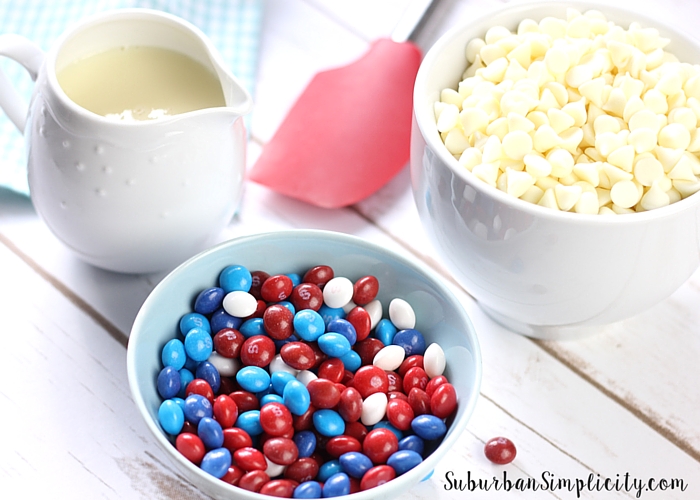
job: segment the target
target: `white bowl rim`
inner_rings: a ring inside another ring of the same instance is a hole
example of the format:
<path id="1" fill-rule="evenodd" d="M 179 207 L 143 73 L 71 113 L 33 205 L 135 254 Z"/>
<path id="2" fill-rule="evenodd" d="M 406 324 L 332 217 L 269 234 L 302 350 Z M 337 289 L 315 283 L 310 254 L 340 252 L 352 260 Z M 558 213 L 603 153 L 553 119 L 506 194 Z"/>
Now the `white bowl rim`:
<path id="1" fill-rule="evenodd" d="M 461 317 L 469 328 L 465 333 L 473 347 L 472 353 L 474 365 L 474 387 L 462 416 L 463 426 L 460 431 L 447 434 L 438 448 L 450 449 L 466 428 L 468 422 L 472 415 L 480 394 L 482 378 L 482 359 L 480 346 L 473 323 L 466 311 L 454 294 L 437 274 L 420 261 L 407 258 L 377 244 L 356 236 L 333 231 L 310 229 L 293 229 L 291 230 L 273 231 L 237 237 L 215 245 L 190 258 L 168 273 L 154 288 L 143 303 L 133 323 L 127 347 L 127 375 L 131 394 L 142 418 L 158 444 L 164 452 L 206 483 L 210 483 L 215 489 L 224 488 L 237 498 L 260 500 L 266 496 L 239 488 L 218 480 L 181 456 L 164 434 L 158 423 L 149 417 L 149 412 L 137 380 L 136 357 L 130 344 L 137 342 L 144 318 L 142 313 L 148 306 L 159 289 L 167 287 L 177 274 L 194 262 L 200 260 L 231 246 L 246 242 L 274 237 L 281 238 L 290 238 L 329 239 L 365 247 L 380 253 L 387 253 L 394 260 L 421 273 L 433 284 Z M 417 466 L 417 470 L 424 469 L 426 477 L 441 459 L 434 452 Z M 344 498 L 369 500 L 382 493 L 375 488 L 344 496 Z M 388 486 L 385 491 L 388 493 L 401 482 L 404 475 L 378 487 Z"/>
<path id="2" fill-rule="evenodd" d="M 673 39 L 682 39 L 685 43 L 697 46 L 700 53 L 700 42 L 680 30 L 671 27 L 666 23 L 627 8 L 585 0 L 524 0 L 515 1 L 490 9 L 486 12 L 445 32 L 431 47 L 426 54 L 421 64 L 416 78 L 413 97 L 414 103 L 414 116 L 421 134 L 427 145 L 452 172 L 484 195 L 493 198 L 511 208 L 536 217 L 590 225 L 598 224 L 602 225 L 641 224 L 654 220 L 667 218 L 700 205 L 700 191 L 667 206 L 647 211 L 607 216 L 592 214 L 582 214 L 545 208 L 509 195 L 479 179 L 466 169 L 460 166 L 458 162 L 448 151 L 437 132 L 432 108 L 423 105 L 426 93 L 425 83 L 429 70 L 439 56 L 444 46 L 473 25 L 484 23 L 495 15 L 508 12 L 549 6 L 553 4 L 565 8 L 570 7 L 583 12 L 590 10 L 598 10 L 604 14 L 612 12 L 631 16 L 628 24 L 639 21 L 643 28 L 650 27 L 659 29 L 665 37 Z M 690 64 L 700 64 L 699 60 Z"/>

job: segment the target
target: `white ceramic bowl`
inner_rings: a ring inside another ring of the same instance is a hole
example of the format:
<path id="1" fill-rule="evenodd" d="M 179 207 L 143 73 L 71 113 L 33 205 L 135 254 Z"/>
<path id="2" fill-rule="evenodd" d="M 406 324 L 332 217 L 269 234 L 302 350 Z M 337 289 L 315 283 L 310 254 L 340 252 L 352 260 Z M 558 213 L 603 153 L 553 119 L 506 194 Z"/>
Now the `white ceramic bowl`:
<path id="1" fill-rule="evenodd" d="M 271 273 L 303 272 L 316 265 L 325 264 L 334 268 L 336 276 L 346 276 L 352 281 L 370 273 L 378 278 L 380 285 L 378 297 L 386 307 L 393 297 L 402 297 L 413 306 L 417 319 L 416 328 L 424 334 L 427 343 L 438 342 L 444 349 L 447 360 L 446 375 L 456 389 L 458 397 L 458 411 L 449 424 L 448 432 L 437 449 L 415 468 L 380 487 L 351 495 L 352 500 L 367 500 L 375 498 L 394 498 L 427 476 L 464 430 L 475 406 L 481 381 L 481 356 L 475 331 L 465 311 L 454 296 L 429 269 L 362 239 L 338 233 L 300 230 L 243 237 L 223 243 L 192 258 L 173 271 L 159 283 L 144 303 L 136 318 L 130 335 L 127 354 L 127 371 L 133 397 L 156 442 L 182 475 L 203 492 L 217 499 L 234 498 L 260 500 L 268 497 L 231 486 L 204 472 L 181 455 L 158 423 L 157 413 L 161 400 L 156 388 L 156 379 L 161 367 L 160 354 L 164 344 L 176 335 L 180 317 L 191 310 L 194 299 L 202 289 L 217 285 L 217 278 L 223 268 L 232 264 L 244 265 L 251 270 L 261 269 Z"/>
<path id="2" fill-rule="evenodd" d="M 414 195 L 423 224 L 441 258 L 457 279 L 493 319 L 517 332 L 541 338 L 570 339 L 600 331 L 601 326 L 636 315 L 667 297 L 689 278 L 700 263 L 700 195 L 694 195 L 669 206 L 647 212 L 616 216 L 602 216 L 560 212 L 534 205 L 507 195 L 473 176 L 448 153 L 437 132 L 433 109 L 442 89 L 456 87 L 465 68 L 464 49 L 471 39 L 484 36 L 489 27 L 501 25 L 514 30 L 522 19 L 529 18 L 539 21 L 546 15 L 565 19 L 567 6 L 580 10 L 597 9 L 604 13 L 608 20 L 627 28 L 632 21 L 657 29 L 672 42 L 665 48 L 684 62 L 700 63 L 700 43 L 653 19 L 621 8 L 579 1 L 512 3 L 448 31 L 427 53 L 418 73 L 414 93 L 414 120 L 412 136 L 411 167 Z"/>

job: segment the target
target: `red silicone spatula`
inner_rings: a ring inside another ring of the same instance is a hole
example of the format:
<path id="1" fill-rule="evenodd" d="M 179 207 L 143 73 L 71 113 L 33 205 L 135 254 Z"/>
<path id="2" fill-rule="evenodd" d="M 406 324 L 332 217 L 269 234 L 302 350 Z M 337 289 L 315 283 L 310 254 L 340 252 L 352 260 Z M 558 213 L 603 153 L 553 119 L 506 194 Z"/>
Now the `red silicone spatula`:
<path id="1" fill-rule="evenodd" d="M 406 13 L 411 29 L 407 30 L 405 22 L 400 22 L 391 39 L 378 39 L 364 56 L 349 65 L 317 74 L 295 103 L 249 173 L 249 179 L 275 191 L 321 207 L 334 208 L 351 205 L 374 193 L 403 168 L 409 160 L 413 85 L 421 59 L 421 51 L 408 38 L 430 7 L 432 1 L 418 0 Z"/>

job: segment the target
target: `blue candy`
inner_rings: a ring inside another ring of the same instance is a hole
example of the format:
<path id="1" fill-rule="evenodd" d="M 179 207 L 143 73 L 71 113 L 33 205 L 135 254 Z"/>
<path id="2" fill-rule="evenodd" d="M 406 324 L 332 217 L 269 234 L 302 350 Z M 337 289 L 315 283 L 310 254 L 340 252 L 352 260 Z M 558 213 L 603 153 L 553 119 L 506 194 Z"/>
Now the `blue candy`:
<path id="1" fill-rule="evenodd" d="M 291 280 L 294 287 L 295 287 L 301 283 L 301 276 L 297 273 L 290 273 L 285 275 Z"/>
<path id="2" fill-rule="evenodd" d="M 397 329 L 390 320 L 385 318 L 380 320 L 377 324 L 375 328 L 375 337 L 379 340 L 385 345 L 391 345 L 394 337 L 397 332 Z"/>
<path id="3" fill-rule="evenodd" d="M 399 440 L 399 450 L 410 450 L 422 455 L 424 451 L 424 440 L 416 435 L 411 435 Z"/>
<path id="4" fill-rule="evenodd" d="M 220 424 L 212 418 L 204 417 L 199 422 L 197 429 L 197 434 L 201 439 L 207 449 L 219 448 L 223 445 L 224 439 L 223 430 Z"/>
<path id="5" fill-rule="evenodd" d="M 343 308 L 331 308 L 324 304 L 319 308 L 318 312 L 323 319 L 326 326 L 332 321 L 338 319 L 343 319 L 346 317 L 346 313 Z"/>
<path id="6" fill-rule="evenodd" d="M 349 341 L 350 345 L 354 345 L 357 340 L 357 334 L 354 326 L 348 321 L 344 319 L 334 319 L 328 323 L 326 328 L 327 332 L 334 332 L 342 334 Z"/>
<path id="7" fill-rule="evenodd" d="M 296 433 L 292 438 L 298 449 L 298 457 L 302 458 L 311 456 L 315 450 L 317 442 L 315 434 L 309 430 L 305 430 Z"/>
<path id="8" fill-rule="evenodd" d="M 195 378 L 193 373 L 187 368 L 183 368 L 179 370 L 180 382 L 180 390 L 178 394 L 179 397 L 184 398 L 186 395 L 186 390 L 189 383 Z"/>
<path id="9" fill-rule="evenodd" d="M 270 385 L 270 375 L 265 369 L 255 366 L 243 366 L 236 374 L 236 380 L 243 389 L 247 391 L 256 393 L 267 389 Z"/>
<path id="10" fill-rule="evenodd" d="M 339 333 L 333 332 L 325 333 L 318 338 L 318 346 L 321 351 L 329 356 L 339 358 L 348 353 L 351 349 L 351 344 L 345 336 Z"/>
<path id="11" fill-rule="evenodd" d="M 195 375 L 197 379 L 202 379 L 208 382 L 214 393 L 217 393 L 219 389 L 221 381 L 220 375 L 218 369 L 211 363 L 207 361 L 202 361 L 197 367 Z"/>
<path id="12" fill-rule="evenodd" d="M 293 415 L 302 415 L 307 411 L 310 405 L 310 395 L 305 385 L 297 380 L 292 380 L 285 385 L 282 396 L 284 404 L 290 411 Z"/>
<path id="13" fill-rule="evenodd" d="M 361 479 L 364 474 L 371 468 L 374 466 L 370 458 L 364 454 L 359 452 L 348 452 L 343 454 L 338 458 L 343 471 L 349 475 L 356 478 Z"/>
<path id="14" fill-rule="evenodd" d="M 283 399 L 280 395 L 276 394 L 266 394 L 260 398 L 260 405 L 261 407 L 268 403 L 273 402 L 283 404 Z"/>
<path id="15" fill-rule="evenodd" d="M 213 351 L 213 341 L 210 333 L 203 329 L 198 327 L 195 327 L 190 330 L 185 337 L 184 346 L 188 357 L 195 361 L 199 362 L 207 360 Z"/>
<path id="16" fill-rule="evenodd" d="M 350 492 L 350 481 L 348 475 L 342 472 L 340 472 L 333 475 L 326 480 L 323 487 L 323 496 L 324 498 L 348 495 Z"/>
<path id="17" fill-rule="evenodd" d="M 291 302 L 287 301 L 282 301 L 278 302 L 279 305 L 283 305 L 285 307 L 294 314 L 296 313 L 296 310 L 294 306 Z"/>
<path id="18" fill-rule="evenodd" d="M 304 309 L 296 313 L 293 320 L 294 329 L 298 337 L 308 342 L 316 341 L 325 331 L 325 322 L 318 312 L 311 309 Z"/>
<path id="19" fill-rule="evenodd" d="M 343 419 L 336 411 L 329 409 L 321 409 L 314 412 L 312 417 L 314 426 L 317 431 L 324 436 L 331 437 L 342 435 L 345 430 L 345 423 Z"/>
<path id="20" fill-rule="evenodd" d="M 324 482 L 333 475 L 342 471 L 339 461 L 335 459 L 326 462 L 319 467 L 319 471 L 316 478 L 319 482 Z"/>
<path id="21" fill-rule="evenodd" d="M 188 356 L 187 355 L 184 367 L 186 369 L 193 373 L 196 372 L 196 369 L 200 361 L 196 361 Z"/>
<path id="22" fill-rule="evenodd" d="M 234 316 L 229 315 L 222 307 L 212 314 L 210 320 L 211 332 L 218 332 L 224 328 L 239 329 L 243 321 L 242 319 Z"/>
<path id="23" fill-rule="evenodd" d="M 161 426 L 165 432 L 172 435 L 176 435 L 180 433 L 184 424 L 185 418 L 183 411 L 179 404 L 175 401 L 171 399 L 167 399 L 161 403 L 158 412 L 158 419 Z"/>
<path id="24" fill-rule="evenodd" d="M 240 325 L 239 330 L 242 335 L 247 338 L 257 335 L 266 335 L 262 318 L 252 318 L 245 321 Z"/>
<path id="25" fill-rule="evenodd" d="M 181 388 L 181 379 L 178 370 L 171 366 L 165 366 L 160 372 L 157 378 L 157 390 L 163 399 L 169 399 L 178 395 Z"/>
<path id="26" fill-rule="evenodd" d="M 172 339 L 166 343 L 162 350 L 161 359 L 164 366 L 170 366 L 178 370 L 184 367 L 186 360 L 186 354 L 183 342 L 178 339 Z"/>
<path id="27" fill-rule="evenodd" d="M 222 288 L 216 287 L 212 287 L 201 291 L 195 299 L 194 308 L 194 312 L 204 315 L 211 314 L 222 307 L 223 299 L 226 293 Z"/>
<path id="28" fill-rule="evenodd" d="M 256 436 L 262 434 L 263 430 L 260 421 L 260 410 L 249 410 L 249 411 L 241 413 L 235 423 L 235 426 L 240 428 L 247 432 L 251 436 Z"/>
<path id="29" fill-rule="evenodd" d="M 205 397 L 198 394 L 191 394 L 185 399 L 184 410 L 184 416 L 186 420 L 198 426 L 200 419 L 207 417 L 211 418 L 213 414 L 212 404 Z"/>
<path id="30" fill-rule="evenodd" d="M 424 337 L 418 330 L 412 329 L 397 331 L 393 338 L 392 344 L 402 346 L 406 353 L 406 357 L 413 355 L 423 355 L 426 349 L 426 343 Z"/>
<path id="31" fill-rule="evenodd" d="M 205 330 L 211 334 L 211 326 L 209 321 L 204 315 L 194 312 L 196 313 L 189 313 L 182 316 L 179 323 L 179 329 L 183 336 L 187 334 L 192 328 L 200 328 Z"/>
<path id="32" fill-rule="evenodd" d="M 271 381 L 273 389 L 278 395 L 282 395 L 285 387 L 287 383 L 293 380 L 296 380 L 295 376 L 290 373 L 286 371 L 278 371 L 271 374 Z"/>
<path id="33" fill-rule="evenodd" d="M 360 355 L 354 350 L 351 350 L 344 355 L 340 357 L 341 362 L 342 361 L 345 368 L 346 369 L 354 373 L 361 366 L 362 362 Z"/>
<path id="34" fill-rule="evenodd" d="M 237 290 L 248 292 L 253 284 L 252 276 L 248 269 L 239 265 L 231 265 L 222 270 L 219 276 L 219 286 L 227 293 Z"/>
<path id="35" fill-rule="evenodd" d="M 401 475 L 407 472 L 422 462 L 422 458 L 421 455 L 411 450 L 399 450 L 390 456 L 387 461 L 387 465 L 391 466 L 395 471 L 397 475 Z"/>
<path id="36" fill-rule="evenodd" d="M 225 448 L 218 448 L 211 450 L 205 454 L 200 465 L 201 469 L 206 472 L 217 478 L 223 477 L 227 472 L 230 466 L 231 466 L 232 458 L 230 451 Z"/>
<path id="37" fill-rule="evenodd" d="M 293 494 L 293 498 L 300 499 L 310 499 L 321 498 L 322 493 L 322 489 L 321 484 L 316 481 L 305 481 L 297 486 L 294 490 Z"/>
<path id="38" fill-rule="evenodd" d="M 446 425 L 441 419 L 433 415 L 426 415 L 420 415 L 414 418 L 411 423 L 411 427 L 418 436 L 426 440 L 435 440 L 446 434 Z"/>

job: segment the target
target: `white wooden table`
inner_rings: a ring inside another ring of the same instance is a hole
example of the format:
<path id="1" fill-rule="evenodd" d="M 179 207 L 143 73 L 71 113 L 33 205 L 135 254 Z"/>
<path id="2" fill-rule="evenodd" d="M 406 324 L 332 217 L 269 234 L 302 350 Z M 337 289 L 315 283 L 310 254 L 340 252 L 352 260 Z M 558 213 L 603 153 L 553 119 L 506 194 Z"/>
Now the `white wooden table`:
<path id="1" fill-rule="evenodd" d="M 456 491 L 446 478 L 492 482 L 493 478 L 553 480 L 549 487 L 584 482 L 581 498 L 635 498 L 639 492 L 586 490 L 590 476 L 594 488 L 608 478 L 624 487 L 625 479 L 644 481 L 639 498 L 700 499 L 700 273 L 696 275 L 671 297 L 636 318 L 602 329 L 598 336 L 575 342 L 542 342 L 510 333 L 489 320 L 465 292 L 449 281 L 473 319 L 483 351 L 483 384 L 480 398 L 467 430 L 430 480 L 413 489 L 405 498 L 439 499 L 480 498 L 577 498 L 576 491 Z M 125 368 L 126 343 L 131 324 L 143 300 L 164 274 L 133 276 L 110 273 L 87 266 L 67 251 L 47 230 L 26 198 L 0 189 L 0 487 L 0 498 L 141 498 L 203 498 L 177 474 L 153 442 L 130 397 Z M 268 0 L 249 155 L 251 165 L 313 73 L 351 61 L 360 56 L 374 38 L 389 35 L 406 4 L 400 0 Z M 370 198 L 348 209 L 323 210 L 274 194 L 260 186 L 248 183 L 242 207 L 222 238 L 294 227 L 336 230 L 360 236 L 421 259 L 450 280 L 421 231 L 411 195 L 408 172 L 406 168 L 391 183 Z M 418 41 L 426 49 L 447 27 L 501 3 L 497 0 L 444 0 Z M 700 4 L 692 0 L 618 0 L 673 23 L 692 35 L 700 18 Z M 517 460 L 505 467 L 491 464 L 483 457 L 483 443 L 498 434 L 511 438 L 518 448 Z M 649 480 L 683 479 L 686 490 L 646 491 Z"/>

